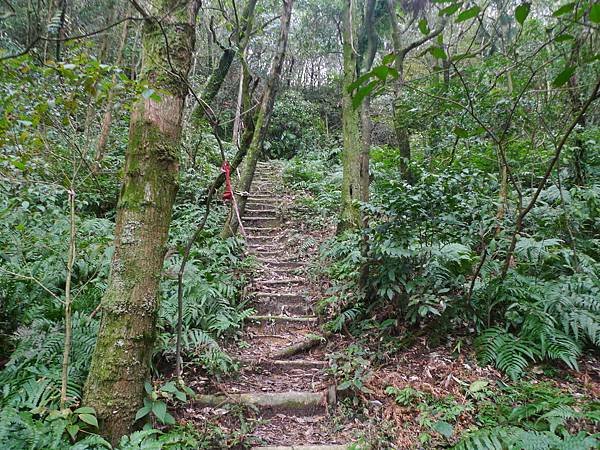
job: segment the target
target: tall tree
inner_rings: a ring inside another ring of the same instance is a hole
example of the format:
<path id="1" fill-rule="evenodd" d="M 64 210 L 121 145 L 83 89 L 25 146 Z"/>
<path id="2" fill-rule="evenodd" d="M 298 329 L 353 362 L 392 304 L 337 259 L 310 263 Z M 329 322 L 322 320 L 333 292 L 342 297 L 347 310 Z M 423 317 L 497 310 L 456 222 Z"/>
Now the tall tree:
<path id="1" fill-rule="evenodd" d="M 262 97 L 259 111 L 255 122 L 253 135 L 248 149 L 239 187 L 242 195 L 236 195 L 236 202 L 239 208 L 240 218 L 244 214 L 247 197 L 245 193 L 249 192 L 265 137 L 268 129 L 281 73 L 285 58 L 292 12 L 293 0 L 283 0 L 282 11 L 280 21 L 280 31 L 277 50 L 272 62 L 264 91 Z M 227 222 L 223 231 L 223 236 L 229 236 L 236 233 L 239 225 L 236 214 L 230 214 Z"/>
<path id="2" fill-rule="evenodd" d="M 144 394 L 144 382 L 150 378 L 150 359 L 154 341 L 160 279 L 174 200 L 177 189 L 178 159 L 184 101 L 188 91 L 187 76 L 190 69 L 195 38 L 195 23 L 199 4 L 197 0 L 158 0 L 149 5 L 152 11 L 146 11 L 136 3 L 136 7 L 145 19 L 142 33 L 143 51 L 143 64 L 140 78 L 161 97 L 146 95 L 136 104 L 131 115 L 129 139 L 122 186 L 117 207 L 114 254 L 112 259 L 109 285 L 101 304 L 102 318 L 96 346 L 84 392 L 84 403 L 95 408 L 100 422 L 100 431 L 113 443 L 132 430 L 136 412 L 141 406 Z"/>
<path id="3" fill-rule="evenodd" d="M 343 172 L 340 219 L 338 225 L 338 233 L 342 232 L 347 229 L 360 227 L 362 223 L 358 202 L 368 200 L 368 150 L 365 154 L 361 139 L 360 126 L 360 110 L 353 105 L 350 88 L 357 78 L 357 54 L 355 41 L 357 34 L 356 20 L 357 12 L 353 0 L 344 0 L 342 14 L 343 77 L 342 86 L 342 111 L 343 145 L 342 160 Z"/>

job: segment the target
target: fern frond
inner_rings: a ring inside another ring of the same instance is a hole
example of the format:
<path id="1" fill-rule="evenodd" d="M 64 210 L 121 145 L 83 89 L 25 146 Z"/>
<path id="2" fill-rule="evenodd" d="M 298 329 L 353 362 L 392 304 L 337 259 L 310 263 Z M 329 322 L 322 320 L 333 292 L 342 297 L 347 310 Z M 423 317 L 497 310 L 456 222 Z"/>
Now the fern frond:
<path id="1" fill-rule="evenodd" d="M 536 360 L 539 355 L 535 345 L 531 342 L 518 337 L 500 328 L 494 327 L 485 331 L 477 338 L 476 343 L 478 350 L 478 357 L 483 364 L 492 364 L 502 371 L 508 374 L 513 380 L 518 378 L 522 374 L 529 363 Z"/>

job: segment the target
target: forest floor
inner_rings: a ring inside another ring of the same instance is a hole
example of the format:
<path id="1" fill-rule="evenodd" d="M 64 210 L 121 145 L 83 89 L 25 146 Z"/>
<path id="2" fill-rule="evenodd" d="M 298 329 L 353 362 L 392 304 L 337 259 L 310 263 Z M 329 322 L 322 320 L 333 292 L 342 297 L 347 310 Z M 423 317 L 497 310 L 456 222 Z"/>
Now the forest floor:
<path id="1" fill-rule="evenodd" d="M 241 363 L 240 371 L 232 376 L 209 379 L 192 370 L 186 377 L 187 384 L 200 394 L 194 402 L 187 405 L 178 414 L 180 421 L 212 433 L 207 427 L 216 427 L 227 439 L 227 448 L 279 449 L 334 449 L 441 448 L 456 444 L 457 437 L 470 429 L 499 423 L 500 410 L 556 397 L 588 402 L 600 398 L 600 360 L 592 355 L 582 358 L 580 372 L 564 369 L 534 367 L 527 380 L 513 383 L 493 368 L 478 366 L 474 354 L 466 344 L 461 349 L 458 340 L 448 344 L 435 344 L 430 337 L 415 338 L 410 345 L 393 352 L 385 350 L 386 342 L 367 342 L 368 352 L 384 354 L 377 363 L 371 365 L 372 359 L 356 350 L 348 352 L 355 339 L 349 336 L 329 335 L 326 342 L 315 311 L 317 302 L 324 297 L 329 282 L 314 275 L 314 267 L 319 264 L 318 249 L 321 242 L 333 234 L 334 230 L 318 228 L 297 204 L 294 192 L 283 193 L 280 165 L 259 163 L 243 222 L 249 257 L 256 258 L 258 268 L 246 294 L 256 312 L 249 319 L 241 339 L 230 343 L 227 352 Z M 358 378 L 364 389 L 340 390 L 340 375 Z M 597 424 L 573 421 L 570 430 L 597 428 Z"/>

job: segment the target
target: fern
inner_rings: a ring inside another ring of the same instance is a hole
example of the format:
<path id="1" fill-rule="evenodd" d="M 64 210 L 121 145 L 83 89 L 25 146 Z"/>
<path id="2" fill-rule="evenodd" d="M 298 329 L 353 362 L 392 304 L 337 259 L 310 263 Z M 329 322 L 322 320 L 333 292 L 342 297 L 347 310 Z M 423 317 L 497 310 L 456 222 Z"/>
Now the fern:
<path id="1" fill-rule="evenodd" d="M 61 381 L 61 371 L 64 331 L 62 323 L 57 323 L 44 319 L 37 319 L 28 327 L 22 327 L 16 332 L 17 346 L 5 368 L 0 374 L 0 383 L 3 387 L 0 404 L 17 408 L 55 407 L 58 403 Z M 76 311 L 73 316 L 72 327 L 72 350 L 67 393 L 69 398 L 76 400 L 81 397 L 82 386 L 86 377 L 97 334 L 98 322 Z"/>
<path id="2" fill-rule="evenodd" d="M 353 321 L 363 313 L 362 309 L 358 307 L 353 307 L 346 310 L 337 315 L 334 319 L 327 323 L 327 328 L 333 331 L 340 331 L 343 327 L 346 324 Z"/>
<path id="3" fill-rule="evenodd" d="M 576 435 L 572 435 L 565 433 L 562 437 L 549 432 L 543 432 L 525 429 L 513 426 L 500 426 L 493 428 L 480 430 L 468 434 L 462 438 L 460 442 L 453 447 L 454 450 L 503 450 L 507 449 L 516 450 L 588 450 L 597 448 L 599 442 L 596 436 L 591 436 L 582 431 Z"/>
<path id="4" fill-rule="evenodd" d="M 532 342 L 521 339 L 506 331 L 500 328 L 495 327 L 489 329 L 484 332 L 477 338 L 476 343 L 480 360 L 483 364 L 493 364 L 508 375 L 515 380 L 522 374 L 529 363 L 536 360 L 539 355 L 535 345 Z"/>
<path id="5" fill-rule="evenodd" d="M 554 433 L 559 426 L 564 426 L 567 420 L 572 419 L 577 419 L 583 417 L 582 413 L 581 413 L 570 406 L 564 405 L 559 405 L 542 415 L 537 422 L 544 421 L 548 423 L 550 432 Z"/>

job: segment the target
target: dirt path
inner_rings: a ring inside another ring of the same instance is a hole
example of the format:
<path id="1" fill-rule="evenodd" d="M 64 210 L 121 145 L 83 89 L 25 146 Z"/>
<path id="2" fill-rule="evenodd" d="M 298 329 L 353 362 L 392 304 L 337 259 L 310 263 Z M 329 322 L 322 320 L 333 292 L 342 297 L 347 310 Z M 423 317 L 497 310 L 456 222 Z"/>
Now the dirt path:
<path id="1" fill-rule="evenodd" d="M 290 237 L 301 232 L 294 229 L 294 223 L 283 225 L 281 215 L 281 171 L 275 163 L 259 163 L 249 198 L 243 223 L 249 250 L 259 261 L 259 267 L 248 293 L 256 310 L 246 326 L 242 346 L 236 343 L 229 349 L 232 355 L 242 363 L 242 370 L 236 377 L 215 382 L 209 382 L 205 390 L 207 394 L 198 396 L 196 406 L 205 407 L 205 412 L 224 415 L 222 405 L 234 403 L 245 405 L 245 420 L 255 425 L 252 433 L 261 443 L 255 450 L 340 450 L 348 448 L 347 430 L 337 426 L 333 412 L 336 401 L 335 387 L 329 383 L 325 369 L 328 363 L 322 351 L 315 349 L 323 338 L 309 293 L 313 291 L 308 280 L 301 276 L 303 263 L 290 242 Z"/>

